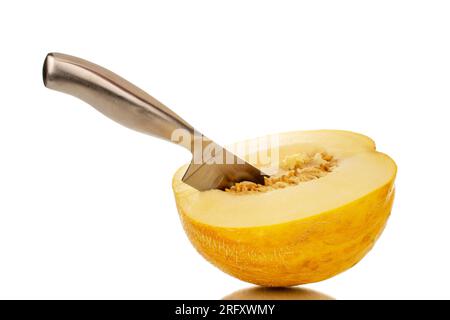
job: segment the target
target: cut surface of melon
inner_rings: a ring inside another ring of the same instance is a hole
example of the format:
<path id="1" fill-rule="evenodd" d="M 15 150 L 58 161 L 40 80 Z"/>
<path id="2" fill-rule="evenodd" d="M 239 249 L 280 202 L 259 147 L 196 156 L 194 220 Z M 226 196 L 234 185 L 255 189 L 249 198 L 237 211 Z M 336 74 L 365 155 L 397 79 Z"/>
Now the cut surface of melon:
<path id="1" fill-rule="evenodd" d="M 245 281 L 268 286 L 284 286 L 323 280 L 350 267 L 360 260 L 371 247 L 381 232 L 389 215 L 394 195 L 393 190 L 396 168 L 394 161 L 386 155 L 375 150 L 375 144 L 371 139 L 359 134 L 345 131 L 322 130 L 284 133 L 278 136 L 279 146 L 278 153 L 281 173 L 267 180 L 267 185 L 238 184 L 226 191 L 214 190 L 200 192 L 181 181 L 187 166 L 181 167 L 173 177 L 173 188 L 180 216 L 189 238 L 202 255 L 221 269 Z M 260 163 L 252 163 L 264 169 Z"/>

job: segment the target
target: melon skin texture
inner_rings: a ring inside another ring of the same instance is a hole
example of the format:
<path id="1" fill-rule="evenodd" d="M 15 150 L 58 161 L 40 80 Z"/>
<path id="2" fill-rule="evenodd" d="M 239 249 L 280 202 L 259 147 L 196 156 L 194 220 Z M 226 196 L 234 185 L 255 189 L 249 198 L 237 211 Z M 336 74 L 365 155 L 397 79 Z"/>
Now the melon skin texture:
<path id="1" fill-rule="evenodd" d="M 393 204 L 396 165 L 389 157 L 376 151 L 373 141 L 362 135 L 350 132 L 324 130 L 287 133 L 281 135 L 281 150 L 286 150 L 287 154 L 303 148 L 306 140 L 308 146 L 314 145 L 336 156 L 338 163 L 337 170 L 322 178 L 262 194 L 237 195 L 217 190 L 199 192 L 180 181 L 186 166 L 179 169 L 172 180 L 177 206 L 183 226 L 191 242 L 203 257 L 225 272 L 241 280 L 259 285 L 272 287 L 291 286 L 321 281 L 349 269 L 362 259 L 372 247 L 384 229 Z"/>

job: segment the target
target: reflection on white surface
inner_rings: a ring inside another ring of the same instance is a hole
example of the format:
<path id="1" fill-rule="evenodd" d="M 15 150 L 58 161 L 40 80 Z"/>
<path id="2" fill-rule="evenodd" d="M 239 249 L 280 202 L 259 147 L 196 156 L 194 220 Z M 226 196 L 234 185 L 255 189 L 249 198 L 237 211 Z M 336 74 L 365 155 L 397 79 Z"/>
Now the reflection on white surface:
<path id="1" fill-rule="evenodd" d="M 323 293 L 306 288 L 299 287 L 293 288 L 276 288 L 254 287 L 249 287 L 251 288 L 242 289 L 230 294 L 223 298 L 223 300 L 334 300 L 336 299 Z"/>

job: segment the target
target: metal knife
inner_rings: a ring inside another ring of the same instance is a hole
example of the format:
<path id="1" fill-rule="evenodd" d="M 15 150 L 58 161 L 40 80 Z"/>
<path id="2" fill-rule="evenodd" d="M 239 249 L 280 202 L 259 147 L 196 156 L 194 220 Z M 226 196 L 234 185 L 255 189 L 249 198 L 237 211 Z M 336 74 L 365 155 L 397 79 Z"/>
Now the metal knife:
<path id="1" fill-rule="evenodd" d="M 131 83 L 112 72 L 91 62 L 69 55 L 58 53 L 49 53 L 44 61 L 43 76 L 44 84 L 48 88 L 75 96 L 86 102 L 111 119 L 129 128 L 175 143 L 174 136 L 185 134 L 188 141 L 180 144 L 193 153 L 193 159 L 182 180 L 191 186 L 201 191 L 213 189 L 225 189 L 238 182 L 247 181 L 263 184 L 264 180 L 264 173 L 227 150 L 218 145 L 197 131 L 188 123 L 163 104 Z M 205 149 L 211 151 L 205 153 Z"/>

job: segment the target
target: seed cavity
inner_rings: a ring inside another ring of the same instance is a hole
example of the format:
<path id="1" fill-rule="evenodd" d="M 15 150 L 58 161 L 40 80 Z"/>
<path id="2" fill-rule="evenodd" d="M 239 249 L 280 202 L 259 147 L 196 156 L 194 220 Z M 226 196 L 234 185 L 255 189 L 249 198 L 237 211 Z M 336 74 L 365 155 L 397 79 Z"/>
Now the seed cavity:
<path id="1" fill-rule="evenodd" d="M 337 160 L 330 155 L 324 152 L 310 153 L 299 153 L 288 156 L 281 161 L 280 170 L 276 175 L 264 178 L 264 184 L 259 184 L 248 181 L 239 182 L 224 191 L 231 193 L 240 194 L 259 193 L 284 188 L 320 178 L 333 171 L 337 164 Z"/>

